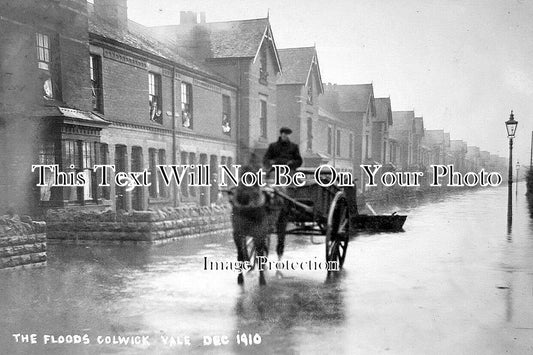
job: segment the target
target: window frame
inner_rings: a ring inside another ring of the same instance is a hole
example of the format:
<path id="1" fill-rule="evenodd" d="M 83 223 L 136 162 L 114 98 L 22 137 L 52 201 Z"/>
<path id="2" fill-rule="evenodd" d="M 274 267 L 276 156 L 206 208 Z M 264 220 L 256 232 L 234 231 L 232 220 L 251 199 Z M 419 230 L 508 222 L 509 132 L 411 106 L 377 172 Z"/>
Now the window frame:
<path id="1" fill-rule="evenodd" d="M 193 89 L 192 84 L 188 82 L 182 81 L 180 86 L 181 98 L 181 106 L 182 126 L 183 128 L 192 129 L 194 128 L 193 101 Z"/>
<path id="2" fill-rule="evenodd" d="M 60 62 L 59 53 L 57 50 L 58 45 L 56 35 L 53 33 L 46 31 L 37 31 L 35 34 L 35 43 L 37 64 L 40 82 L 41 82 L 43 93 L 43 98 L 46 100 L 62 100 L 60 70 Z"/>
<path id="3" fill-rule="evenodd" d="M 160 74 L 152 72 L 148 72 L 148 86 L 149 108 L 149 113 L 150 121 L 157 122 L 155 123 L 163 124 L 163 118 L 162 109 L 163 105 L 162 94 L 162 78 Z"/>
<path id="4" fill-rule="evenodd" d="M 157 164 L 157 150 L 154 148 L 150 148 L 148 149 L 149 167 L 149 171 L 151 172 L 150 179 L 149 194 L 149 198 L 154 199 L 158 198 L 158 183 L 156 166 Z"/>
<path id="5" fill-rule="evenodd" d="M 164 198 L 162 199 L 168 198 L 168 190 L 169 186 L 166 186 L 162 175 L 161 174 L 157 174 L 158 188 L 158 198 Z M 157 152 L 157 161 L 158 165 L 166 165 L 166 150 L 164 149 L 159 149 Z"/>
<path id="6" fill-rule="evenodd" d="M 190 198 L 189 193 L 188 179 L 184 178 L 180 185 L 180 193 L 182 202 L 184 202 Z M 180 165 L 187 165 L 189 160 L 189 152 L 185 151 L 181 151 L 180 154 Z"/>
<path id="7" fill-rule="evenodd" d="M 224 95 L 223 93 L 222 98 L 222 132 L 227 135 L 231 135 L 232 128 L 231 117 L 231 97 L 228 95 Z"/>
<path id="8" fill-rule="evenodd" d="M 90 53 L 90 71 L 91 87 L 93 99 L 93 110 L 98 112 L 103 113 L 103 83 L 102 79 L 103 75 L 102 70 L 102 57 L 99 55 Z"/>
<path id="9" fill-rule="evenodd" d="M 188 161 L 189 166 L 194 165 L 196 168 L 197 162 L 197 154 L 194 152 L 189 152 Z M 188 185 L 189 189 L 189 197 L 192 199 L 196 199 L 199 194 L 197 192 L 197 186 L 194 186 Z M 185 177 L 187 178 L 187 173 Z"/>
<path id="10" fill-rule="evenodd" d="M 260 115 L 259 119 L 260 127 L 260 138 L 262 138 L 267 139 L 268 135 L 267 133 L 268 125 L 267 127 L 268 107 L 267 109 L 268 104 L 266 99 L 261 98 L 260 101 Z"/>
<path id="11" fill-rule="evenodd" d="M 36 46 L 37 52 L 38 68 L 40 69 L 50 71 L 51 58 L 50 60 L 51 54 L 51 43 L 49 35 L 41 32 L 36 32 Z"/>

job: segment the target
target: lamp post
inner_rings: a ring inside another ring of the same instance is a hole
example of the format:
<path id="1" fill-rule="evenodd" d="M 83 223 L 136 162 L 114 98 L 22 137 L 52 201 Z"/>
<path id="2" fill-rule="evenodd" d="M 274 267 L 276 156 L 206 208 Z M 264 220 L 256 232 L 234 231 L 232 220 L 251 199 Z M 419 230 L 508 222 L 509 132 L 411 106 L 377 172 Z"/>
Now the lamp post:
<path id="1" fill-rule="evenodd" d="M 512 156 L 513 140 L 515 136 L 517 125 L 518 122 L 514 119 L 514 115 L 511 109 L 510 119 L 505 122 L 508 136 L 509 140 L 509 163 L 508 186 L 508 222 L 512 222 L 512 182 L 513 178 L 512 165 Z"/>

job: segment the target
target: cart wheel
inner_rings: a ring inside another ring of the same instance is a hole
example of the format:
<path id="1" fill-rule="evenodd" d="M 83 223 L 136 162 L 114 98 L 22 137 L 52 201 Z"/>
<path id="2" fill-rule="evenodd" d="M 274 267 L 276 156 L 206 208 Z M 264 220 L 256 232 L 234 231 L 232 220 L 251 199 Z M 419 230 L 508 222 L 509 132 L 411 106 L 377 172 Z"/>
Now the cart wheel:
<path id="1" fill-rule="evenodd" d="M 326 261 L 337 261 L 340 269 L 342 268 L 345 258 L 349 241 L 349 210 L 346 197 L 343 191 L 339 191 L 335 196 L 330 206 L 327 223 L 326 242 Z"/>
<path id="2" fill-rule="evenodd" d="M 257 255 L 254 241 L 253 237 L 247 235 L 246 240 L 246 245 L 247 255 L 248 259 L 250 262 L 251 267 L 249 271 L 253 270 L 255 267 L 256 262 L 257 258 L 256 257 Z"/>

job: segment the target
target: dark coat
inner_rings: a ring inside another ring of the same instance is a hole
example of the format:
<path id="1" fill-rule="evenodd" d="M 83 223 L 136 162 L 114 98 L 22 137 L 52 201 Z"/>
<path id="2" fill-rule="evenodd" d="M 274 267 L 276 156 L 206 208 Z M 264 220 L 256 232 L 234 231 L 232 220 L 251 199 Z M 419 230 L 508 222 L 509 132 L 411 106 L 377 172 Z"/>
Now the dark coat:
<path id="1" fill-rule="evenodd" d="M 282 141 L 280 137 L 278 141 L 269 145 L 268 149 L 263 158 L 263 164 L 268 167 L 275 164 L 282 165 L 288 165 L 291 170 L 293 171 L 302 165 L 302 160 L 299 149 L 298 145 L 289 141 Z"/>

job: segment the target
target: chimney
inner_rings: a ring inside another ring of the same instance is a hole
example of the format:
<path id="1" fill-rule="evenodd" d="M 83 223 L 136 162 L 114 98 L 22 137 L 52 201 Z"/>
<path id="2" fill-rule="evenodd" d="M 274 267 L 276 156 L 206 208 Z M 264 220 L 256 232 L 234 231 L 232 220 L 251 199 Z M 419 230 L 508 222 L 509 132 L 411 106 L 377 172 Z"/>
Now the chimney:
<path id="1" fill-rule="evenodd" d="M 200 22 L 201 24 L 205 24 L 206 22 L 206 16 L 205 12 L 200 12 Z"/>
<path id="2" fill-rule="evenodd" d="M 127 8 L 127 0 L 94 0 L 94 10 L 97 16 L 101 18 L 113 26 L 119 29 L 127 30 L 128 25 Z"/>
<path id="3" fill-rule="evenodd" d="M 197 24 L 197 13 L 192 11 L 180 11 L 180 25 L 186 25 Z"/>

